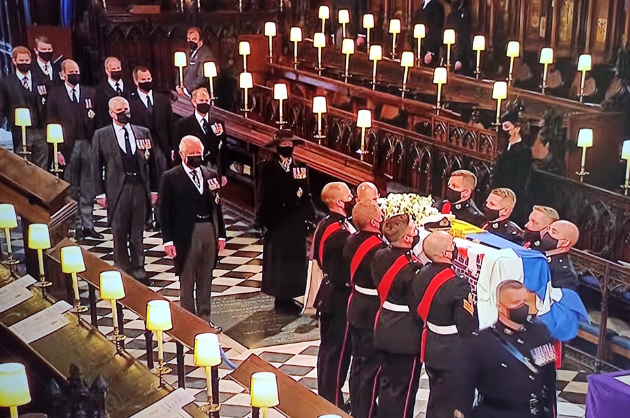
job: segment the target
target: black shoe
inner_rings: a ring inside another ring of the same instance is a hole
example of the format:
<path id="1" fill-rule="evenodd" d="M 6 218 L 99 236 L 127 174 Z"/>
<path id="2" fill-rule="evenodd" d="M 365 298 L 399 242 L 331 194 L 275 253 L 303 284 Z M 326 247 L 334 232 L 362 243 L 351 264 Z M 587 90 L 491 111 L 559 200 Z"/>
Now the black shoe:
<path id="1" fill-rule="evenodd" d="M 91 238 L 99 240 L 104 240 L 104 236 L 92 228 L 93 229 L 85 229 L 84 227 L 83 232 L 83 237 L 86 238 Z"/>
<path id="2" fill-rule="evenodd" d="M 75 241 L 80 242 L 84 240 L 83 228 L 78 228 L 76 229 L 75 229 L 73 237 L 74 237 Z"/>
<path id="3" fill-rule="evenodd" d="M 148 286 L 150 285 L 150 281 L 148 277 L 147 272 L 142 268 L 138 269 L 133 269 L 131 273 L 132 276 L 138 281 Z"/>

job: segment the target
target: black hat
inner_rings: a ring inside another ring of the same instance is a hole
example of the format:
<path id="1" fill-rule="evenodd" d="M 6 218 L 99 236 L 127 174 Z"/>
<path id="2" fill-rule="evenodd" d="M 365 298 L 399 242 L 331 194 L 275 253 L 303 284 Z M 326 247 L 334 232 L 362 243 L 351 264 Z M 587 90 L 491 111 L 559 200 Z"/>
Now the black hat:
<path id="1" fill-rule="evenodd" d="M 293 142 L 294 146 L 304 145 L 305 141 L 301 139 L 294 136 L 291 131 L 287 130 L 278 130 L 274 132 L 273 139 L 264 145 L 263 148 L 273 148 L 277 147 L 280 143 L 289 141 Z"/>
<path id="2" fill-rule="evenodd" d="M 424 218 L 420 221 L 421 226 L 423 226 L 425 230 L 430 231 L 447 231 L 451 229 L 451 223 L 450 219 L 455 217 L 451 215 L 441 214 L 436 215 L 432 215 Z"/>
<path id="3" fill-rule="evenodd" d="M 510 122 L 515 125 L 519 124 L 520 122 L 520 114 L 518 111 L 514 110 L 508 110 L 508 111 L 504 113 L 501 117 L 501 123 Z"/>

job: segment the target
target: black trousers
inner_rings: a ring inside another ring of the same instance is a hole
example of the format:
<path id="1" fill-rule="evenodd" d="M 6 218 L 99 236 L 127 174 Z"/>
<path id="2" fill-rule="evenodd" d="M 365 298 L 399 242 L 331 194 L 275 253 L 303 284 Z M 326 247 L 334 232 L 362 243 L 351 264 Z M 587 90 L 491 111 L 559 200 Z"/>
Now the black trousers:
<path id="1" fill-rule="evenodd" d="M 319 395 L 327 400 L 337 406 L 343 406 L 344 402 L 343 396 L 341 390 L 344 384 L 350 364 L 351 352 L 351 342 L 348 333 L 345 312 L 334 312 L 330 314 L 322 313 L 320 319 L 320 344 L 317 363 L 318 391 Z"/>
<path id="2" fill-rule="evenodd" d="M 378 399 L 379 409 L 378 418 L 413 418 L 416 394 L 418 389 L 422 363 L 421 364 L 419 354 L 396 354 L 383 351 L 379 351 L 382 361 L 379 375 L 380 383 L 379 395 Z"/>
<path id="3" fill-rule="evenodd" d="M 455 368 L 451 369 L 434 368 L 425 363 L 425 367 L 429 380 L 430 390 L 426 414 L 426 418 L 453 418 L 454 412 L 457 408 L 457 399 L 461 392 L 458 392 L 459 382 L 461 379 L 461 374 L 457 372 Z"/>
<path id="4" fill-rule="evenodd" d="M 146 191 L 142 182 L 139 178 L 128 177 L 125 181 L 116 206 L 113 211 L 110 222 L 113 236 L 114 263 L 116 267 L 135 276 L 144 272 L 143 232 L 146 219 L 147 207 Z"/>
<path id="5" fill-rule="evenodd" d="M 350 397 L 352 404 L 352 416 L 355 418 L 370 418 L 376 415 L 376 399 L 378 387 L 378 381 L 377 377 L 380 363 L 379 351 L 374 347 L 373 338 L 373 330 L 357 328 L 350 325 L 349 328 L 352 345 L 352 358 L 349 381 L 350 387 Z"/>
<path id="6" fill-rule="evenodd" d="M 182 271 L 180 275 L 180 292 L 181 296 L 180 301 L 181 306 L 188 311 L 201 317 L 205 320 L 209 320 L 211 311 L 211 287 L 217 252 L 217 241 L 215 229 L 211 222 L 196 224 L 191 237 L 191 245 Z"/>

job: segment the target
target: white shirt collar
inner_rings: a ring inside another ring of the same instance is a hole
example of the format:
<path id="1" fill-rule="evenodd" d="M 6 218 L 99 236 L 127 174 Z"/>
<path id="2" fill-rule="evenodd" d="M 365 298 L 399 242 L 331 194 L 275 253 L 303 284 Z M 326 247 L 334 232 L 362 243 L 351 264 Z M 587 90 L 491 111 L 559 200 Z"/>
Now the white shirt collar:
<path id="1" fill-rule="evenodd" d="M 75 85 L 77 86 L 72 87 L 65 82 L 64 81 L 64 85 L 68 94 L 68 95 L 72 100 L 72 90 L 74 89 L 76 93 L 77 99 L 81 98 L 80 97 L 80 84 Z"/>
<path id="2" fill-rule="evenodd" d="M 28 80 L 30 85 L 32 77 L 32 75 L 30 70 L 25 74 L 24 74 L 16 70 L 15 74 L 21 83 L 24 77 L 26 77 Z"/>
<path id="3" fill-rule="evenodd" d="M 507 151 L 508 150 L 510 150 L 512 145 L 514 145 L 521 142 L 522 140 L 522 138 L 519 138 L 518 141 L 517 141 L 513 143 L 508 143 Z"/>
<path id="4" fill-rule="evenodd" d="M 424 0 L 423 3 L 423 9 L 432 1 L 430 0 Z"/>
<path id="5" fill-rule="evenodd" d="M 139 87 L 137 90 L 138 94 L 145 106 L 147 105 L 147 98 L 148 96 L 151 100 L 152 104 L 154 104 L 153 94 L 152 93 L 152 89 L 151 92 L 150 90 L 148 94 L 143 92 Z"/>
<path id="6" fill-rule="evenodd" d="M 50 62 L 46 63 L 42 62 L 37 56 L 36 61 L 37 63 L 44 74 L 46 74 L 45 65 L 47 64 L 48 66 L 48 70 L 47 68 L 49 78 L 52 80 L 53 78 L 52 63 Z"/>
<path id="7" fill-rule="evenodd" d="M 108 80 L 107 80 L 109 84 L 113 90 L 116 90 L 116 83 L 118 83 L 119 86 L 121 90 L 124 90 L 124 83 L 122 79 L 117 82 L 113 80 L 112 79 L 108 77 Z"/>
<path id="8" fill-rule="evenodd" d="M 194 113 L 199 124 L 201 125 L 202 122 L 200 121 L 204 120 L 207 122 L 209 122 L 208 118 L 208 114 L 207 114 L 204 116 L 200 115 L 196 109 Z"/>
<path id="9" fill-rule="evenodd" d="M 129 135 L 130 144 L 132 153 L 136 153 L 136 142 L 132 127 L 129 123 L 123 126 L 121 126 L 112 121 L 112 124 L 114 128 L 118 145 L 122 150 L 126 152 L 125 144 L 124 139 L 124 133 L 123 128 L 127 128 L 126 129 Z"/>
<path id="10" fill-rule="evenodd" d="M 197 189 L 199 193 L 203 193 L 203 176 L 200 167 L 193 169 L 189 167 L 182 160 L 182 166 L 184 170 L 190 179 L 193 184 Z M 194 181 L 192 176 L 192 172 L 196 172 L 199 182 L 199 186 L 196 185 Z"/>

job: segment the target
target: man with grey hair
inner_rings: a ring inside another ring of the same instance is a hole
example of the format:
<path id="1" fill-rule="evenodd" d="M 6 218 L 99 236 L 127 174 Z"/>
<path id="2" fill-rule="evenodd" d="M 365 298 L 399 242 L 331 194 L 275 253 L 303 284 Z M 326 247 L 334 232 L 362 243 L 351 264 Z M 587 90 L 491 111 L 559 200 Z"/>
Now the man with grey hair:
<path id="1" fill-rule="evenodd" d="M 108 104 L 110 99 L 114 97 L 122 97 L 129 100 L 131 84 L 127 83 L 123 78 L 123 74 L 121 61 L 115 57 L 107 57 L 104 62 L 104 70 L 108 78 L 97 87 L 97 129 L 110 124 L 110 120 L 107 115 Z"/>
<path id="2" fill-rule="evenodd" d="M 96 199 L 99 204 L 107 209 L 107 219 L 112 228 L 115 266 L 131 275 L 145 284 L 149 284 L 144 266 L 143 242 L 143 230 L 147 219 L 150 200 L 149 169 L 148 160 L 152 146 L 151 136 L 148 129 L 130 124 L 129 102 L 121 97 L 115 97 L 109 100 L 109 114 L 113 123 L 96 131 L 92 142 L 92 159 L 94 174 Z"/>
<path id="3" fill-rule="evenodd" d="M 183 163 L 163 173 L 160 189 L 160 211 L 165 253 L 174 259 L 176 274 L 180 277 L 181 306 L 210 323 L 211 304 L 210 300 L 212 279 L 219 252 L 225 248 L 226 234 L 219 193 L 221 179 L 203 165 L 204 148 L 200 139 L 191 135 L 182 138 L 178 149 Z"/>

